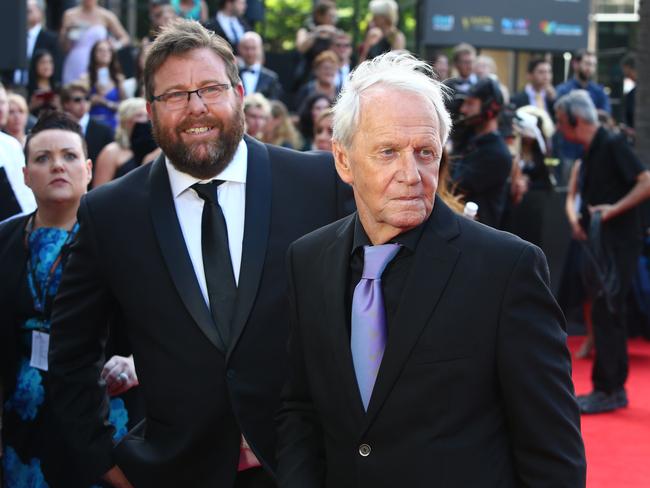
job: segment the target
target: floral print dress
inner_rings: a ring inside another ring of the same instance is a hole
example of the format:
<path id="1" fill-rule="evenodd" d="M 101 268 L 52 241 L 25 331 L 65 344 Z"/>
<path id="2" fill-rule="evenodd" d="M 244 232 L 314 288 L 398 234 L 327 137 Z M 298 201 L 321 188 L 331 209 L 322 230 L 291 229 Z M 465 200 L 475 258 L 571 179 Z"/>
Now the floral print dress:
<path id="1" fill-rule="evenodd" d="M 20 327 L 18 338 L 19 360 L 14 389 L 5 392 L 5 397 L 2 432 L 4 488 L 45 488 L 51 486 L 45 474 L 64 469 L 56 464 L 66 463 L 65 459 L 58 459 L 51 445 L 56 446 L 56 434 L 53 430 L 47 400 L 46 371 L 31 365 L 33 334 L 38 331 L 49 335 L 52 303 L 58 289 L 65 261 L 67 247 L 78 229 L 76 224 L 71 231 L 55 228 L 39 228 L 27 234 L 26 241 L 28 254 L 26 278 L 31 300 L 25 299 L 23 306 L 31 306 L 29 317 Z M 114 439 L 119 440 L 127 431 L 128 414 L 121 398 L 112 398 L 110 420 L 116 428 Z M 44 457 L 50 461 L 51 469 L 43 469 Z"/>

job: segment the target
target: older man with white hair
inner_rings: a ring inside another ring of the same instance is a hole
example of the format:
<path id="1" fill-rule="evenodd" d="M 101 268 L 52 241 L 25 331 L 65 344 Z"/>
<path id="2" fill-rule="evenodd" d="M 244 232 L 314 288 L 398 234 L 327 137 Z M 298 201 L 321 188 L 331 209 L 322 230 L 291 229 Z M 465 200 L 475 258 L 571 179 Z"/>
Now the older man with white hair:
<path id="1" fill-rule="evenodd" d="M 444 106 L 440 83 L 434 80 L 429 66 L 407 54 L 389 53 L 359 65 L 335 106 L 333 148 L 338 175 L 353 187 L 358 212 L 303 237 L 289 248 L 288 259 L 291 304 L 290 371 L 278 417 L 279 453 L 278 481 L 282 488 L 355 487 L 391 488 L 528 486 L 579 487 L 585 485 L 585 458 L 571 376 L 563 317 L 550 291 L 547 263 L 540 249 L 511 235 L 499 232 L 452 212 L 436 195 L 439 167 L 451 122 Z"/>

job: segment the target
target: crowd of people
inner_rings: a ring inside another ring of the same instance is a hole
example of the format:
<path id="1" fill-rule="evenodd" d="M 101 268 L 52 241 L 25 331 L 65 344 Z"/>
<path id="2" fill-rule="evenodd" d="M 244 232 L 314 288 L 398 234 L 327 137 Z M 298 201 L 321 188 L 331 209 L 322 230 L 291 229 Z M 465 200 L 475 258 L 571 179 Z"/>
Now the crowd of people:
<path id="1" fill-rule="evenodd" d="M 133 41 L 114 13 L 89 0 L 64 12 L 58 34 L 45 28 L 43 0 L 27 0 L 27 68 L 3 73 L 0 95 L 0 222 L 0 263 L 7 275 L 0 290 L 0 356 L 3 488 L 86 487 L 102 482 L 114 487 L 221 486 L 248 488 L 375 485 L 396 487 L 395 470 L 420 451 L 423 469 L 410 470 L 409 486 L 429 486 L 431 453 L 444 453 L 446 481 L 456 487 L 503 476 L 513 486 L 543 478 L 555 487 L 584 485 L 584 455 L 577 414 L 602 413 L 627 406 L 626 308 L 645 232 L 641 204 L 650 197 L 650 174 L 630 147 L 634 136 L 634 91 L 626 95 L 624 124 L 612 124 L 609 97 L 595 79 L 597 57 L 587 50 L 573 54 L 571 78 L 554 87 L 549 57 L 531 58 L 524 90 L 511 94 L 499 79 L 495 60 L 464 43 L 426 63 L 408 55 L 395 0 L 370 0 L 370 24 L 359 47 L 337 24 L 336 4 L 319 0 L 295 38 L 299 59 L 287 83 L 265 65 L 264 39 L 245 18 L 246 0 L 222 0 L 212 16 L 204 0 L 150 0 L 148 36 Z M 546 260 L 538 248 L 487 227 L 509 232 L 543 248 L 549 195 L 564 185 L 572 238 L 558 298 L 563 308 L 582 306 L 589 333 L 578 355 L 594 355 L 592 392 L 574 397 L 563 317 L 549 288 Z M 388 253 L 372 277 L 365 265 L 374 249 Z M 375 286 L 385 270 L 378 301 L 356 295 L 359 288 Z M 419 370 L 443 362 L 449 369 L 425 379 Z M 634 57 L 622 63 L 628 79 L 635 80 Z M 470 395 L 450 384 L 474 378 Z M 521 370 L 540 371 L 534 387 Z M 425 411 L 431 407 L 447 422 L 442 426 Z M 413 419 L 399 414 L 405 401 L 414 411 Z M 291 246 L 297 238 L 344 218 Z M 447 412 L 449 401 L 469 406 Z M 134 67 L 127 79 L 122 64 Z"/>

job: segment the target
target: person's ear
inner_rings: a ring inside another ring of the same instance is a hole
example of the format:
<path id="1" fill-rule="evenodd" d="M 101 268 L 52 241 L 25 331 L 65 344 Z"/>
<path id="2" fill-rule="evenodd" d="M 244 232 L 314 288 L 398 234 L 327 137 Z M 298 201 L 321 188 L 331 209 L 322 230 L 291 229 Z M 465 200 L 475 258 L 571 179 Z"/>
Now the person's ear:
<path id="1" fill-rule="evenodd" d="M 92 179 L 92 170 L 93 164 L 91 160 L 92 159 L 87 159 L 85 165 L 86 163 L 87 169 L 87 185 L 90 184 L 90 183 Z"/>
<path id="2" fill-rule="evenodd" d="M 26 163 L 26 165 L 22 168 L 24 180 L 25 185 L 31 188 L 30 181 L 30 177 L 28 168 Z"/>
<path id="3" fill-rule="evenodd" d="M 241 82 L 234 86 L 233 88 L 238 98 L 243 102 L 244 96 L 245 95 L 244 90 L 243 84 Z"/>
<path id="4" fill-rule="evenodd" d="M 354 181 L 353 175 L 350 166 L 350 159 L 348 154 L 348 150 L 343 147 L 339 141 L 332 141 L 332 150 L 335 162 L 335 168 L 341 180 L 348 184 L 353 185 Z"/>

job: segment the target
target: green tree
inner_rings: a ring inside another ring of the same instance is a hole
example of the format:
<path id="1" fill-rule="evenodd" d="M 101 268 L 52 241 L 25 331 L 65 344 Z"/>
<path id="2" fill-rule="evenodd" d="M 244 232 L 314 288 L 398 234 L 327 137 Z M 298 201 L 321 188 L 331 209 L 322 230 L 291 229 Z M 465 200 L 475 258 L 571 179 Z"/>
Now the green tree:
<path id="1" fill-rule="evenodd" d="M 295 49 L 295 38 L 297 30 L 304 25 L 311 14 L 313 4 L 312 0 L 265 0 L 266 18 L 260 30 L 271 51 L 283 51 Z M 369 0 L 337 0 L 338 27 L 352 35 L 356 45 L 363 41 L 363 36 L 367 29 L 369 20 L 368 6 Z M 405 33 L 407 40 L 407 47 L 411 50 L 415 50 L 416 20 L 416 0 L 406 0 L 398 2 L 400 7 L 400 29 Z"/>

